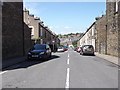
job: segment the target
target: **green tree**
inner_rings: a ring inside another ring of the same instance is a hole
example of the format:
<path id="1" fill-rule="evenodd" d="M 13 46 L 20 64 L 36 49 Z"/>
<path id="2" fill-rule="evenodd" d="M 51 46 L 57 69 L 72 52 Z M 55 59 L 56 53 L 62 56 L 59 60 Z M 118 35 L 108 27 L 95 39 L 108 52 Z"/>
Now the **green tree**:
<path id="1" fill-rule="evenodd" d="M 77 44 L 78 40 L 76 40 L 72 42 L 72 45 L 75 47 L 77 47 Z"/>
<path id="2" fill-rule="evenodd" d="M 61 47 L 65 46 L 61 44 L 60 47 Z"/>

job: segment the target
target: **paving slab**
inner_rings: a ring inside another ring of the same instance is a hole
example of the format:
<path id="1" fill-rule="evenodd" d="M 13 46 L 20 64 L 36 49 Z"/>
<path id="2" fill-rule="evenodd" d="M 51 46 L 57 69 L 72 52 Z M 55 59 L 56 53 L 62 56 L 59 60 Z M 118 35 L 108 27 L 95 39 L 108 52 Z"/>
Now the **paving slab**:
<path id="1" fill-rule="evenodd" d="M 100 55 L 97 51 L 95 54 L 95 55 L 106 60 L 111 62 L 117 65 L 119 65 L 118 61 L 118 57 L 109 55 L 101 54 Z"/>

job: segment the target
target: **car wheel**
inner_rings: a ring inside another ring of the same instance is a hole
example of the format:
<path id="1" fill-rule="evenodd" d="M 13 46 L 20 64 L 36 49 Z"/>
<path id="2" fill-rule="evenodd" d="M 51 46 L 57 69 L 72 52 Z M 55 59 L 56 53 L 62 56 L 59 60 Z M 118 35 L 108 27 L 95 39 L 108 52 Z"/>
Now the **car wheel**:
<path id="1" fill-rule="evenodd" d="M 80 54 L 81 56 L 81 51 Z"/>
<path id="2" fill-rule="evenodd" d="M 81 54 L 82 55 L 84 55 L 83 51 Z"/>

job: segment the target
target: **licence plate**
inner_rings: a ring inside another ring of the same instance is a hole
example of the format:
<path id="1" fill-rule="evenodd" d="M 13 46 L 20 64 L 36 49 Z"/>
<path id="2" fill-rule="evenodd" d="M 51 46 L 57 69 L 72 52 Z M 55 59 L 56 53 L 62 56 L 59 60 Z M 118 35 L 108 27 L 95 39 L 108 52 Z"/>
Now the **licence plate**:
<path id="1" fill-rule="evenodd" d="M 38 55 L 32 55 L 32 57 L 38 57 Z"/>
<path id="2" fill-rule="evenodd" d="M 87 51 L 93 51 L 91 49 L 87 49 Z"/>

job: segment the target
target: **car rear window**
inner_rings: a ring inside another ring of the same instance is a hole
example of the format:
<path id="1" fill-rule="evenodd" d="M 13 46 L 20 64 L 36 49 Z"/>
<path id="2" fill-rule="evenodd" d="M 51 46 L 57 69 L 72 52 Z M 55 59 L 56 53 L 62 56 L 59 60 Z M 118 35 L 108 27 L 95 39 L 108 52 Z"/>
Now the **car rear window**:
<path id="1" fill-rule="evenodd" d="M 93 49 L 93 46 L 91 45 L 86 45 L 82 47 L 85 49 Z"/>

